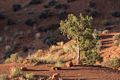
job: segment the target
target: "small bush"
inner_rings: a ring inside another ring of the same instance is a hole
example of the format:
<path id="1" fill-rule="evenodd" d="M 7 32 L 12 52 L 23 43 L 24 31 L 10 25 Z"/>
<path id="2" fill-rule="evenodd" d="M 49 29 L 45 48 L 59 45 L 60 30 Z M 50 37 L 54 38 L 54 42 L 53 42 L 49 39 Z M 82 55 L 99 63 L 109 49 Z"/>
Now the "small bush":
<path id="1" fill-rule="evenodd" d="M 55 7 L 55 9 L 62 9 L 66 10 L 68 7 L 68 5 L 66 4 L 57 4 Z"/>
<path id="2" fill-rule="evenodd" d="M 58 16 L 59 20 L 63 20 L 67 18 L 68 14 L 66 11 L 63 11 L 59 13 Z"/>
<path id="3" fill-rule="evenodd" d="M 91 9 L 86 10 L 86 11 L 88 15 L 93 17 L 94 18 L 99 17 L 101 14 L 99 10 L 91 8 Z"/>
<path id="4" fill-rule="evenodd" d="M 0 75 L 0 80 L 8 80 L 8 75 L 7 74 L 4 74 Z"/>
<path id="5" fill-rule="evenodd" d="M 69 3 L 76 1 L 77 0 L 67 0 L 68 4 Z"/>
<path id="6" fill-rule="evenodd" d="M 120 41 L 119 40 L 115 40 L 113 43 L 113 46 L 119 46 L 120 45 Z"/>
<path id="7" fill-rule="evenodd" d="M 27 19 L 25 22 L 26 25 L 31 26 L 35 26 L 33 25 L 37 22 L 31 19 Z"/>
<path id="8" fill-rule="evenodd" d="M 91 0 L 88 5 L 88 7 L 95 8 L 96 4 L 95 1 Z"/>
<path id="9" fill-rule="evenodd" d="M 8 19 L 6 24 L 9 25 L 15 25 L 16 23 L 14 20 L 10 19 Z"/>
<path id="10" fill-rule="evenodd" d="M 46 63 L 54 63 L 55 62 L 54 57 L 52 54 L 48 54 L 45 58 Z"/>
<path id="11" fill-rule="evenodd" d="M 120 59 L 116 57 L 115 58 L 111 58 L 109 61 L 109 66 L 113 68 L 115 68 L 115 69 L 120 67 Z"/>
<path id="12" fill-rule="evenodd" d="M 48 10 L 46 10 L 42 11 L 38 16 L 39 16 L 39 19 L 45 19 L 49 17 L 53 16 L 53 13 Z"/>
<path id="13" fill-rule="evenodd" d="M 18 77 L 22 74 L 22 73 L 21 69 L 17 68 L 18 67 L 13 67 L 12 69 L 11 67 L 10 74 L 11 78 Z"/>
<path id="14" fill-rule="evenodd" d="M 117 34 L 113 36 L 113 39 L 116 40 L 120 40 L 120 34 Z"/>
<path id="15" fill-rule="evenodd" d="M 94 50 L 90 51 L 88 51 L 84 53 L 85 55 L 85 57 L 83 61 L 83 64 L 88 65 L 92 65 L 96 63 L 96 61 L 101 62 L 103 61 L 103 58 L 99 55 L 101 54 L 96 53 L 98 52 Z"/>
<path id="16" fill-rule="evenodd" d="M 61 61 L 57 61 L 55 64 L 55 67 L 63 67 L 64 65 L 65 64 Z"/>
<path id="17" fill-rule="evenodd" d="M 0 14 L 0 20 L 4 20 L 6 17 L 1 11 Z"/>
<path id="18" fill-rule="evenodd" d="M 18 62 L 22 62 L 23 59 L 20 57 L 19 57 L 18 53 L 14 53 L 16 54 L 12 54 L 9 59 L 8 57 L 5 61 L 5 63 L 9 63 Z"/>
<path id="19" fill-rule="evenodd" d="M 25 79 L 31 80 L 35 80 L 35 77 L 33 73 L 26 73 L 25 77 L 27 78 Z"/>
<path id="20" fill-rule="evenodd" d="M 120 11 L 114 11 L 110 14 L 114 17 L 120 17 Z"/>
<path id="21" fill-rule="evenodd" d="M 14 12 L 21 10 L 22 8 L 23 7 L 19 4 L 14 4 L 13 7 L 13 11 L 16 11 Z"/>
<path id="22" fill-rule="evenodd" d="M 44 1 L 42 0 L 31 0 L 30 4 L 29 2 L 30 5 L 40 4 Z"/>
<path id="23" fill-rule="evenodd" d="M 53 1 L 49 1 L 47 5 L 43 6 L 46 8 L 52 7 L 56 5 L 58 2 L 55 0 L 51 0 Z"/>

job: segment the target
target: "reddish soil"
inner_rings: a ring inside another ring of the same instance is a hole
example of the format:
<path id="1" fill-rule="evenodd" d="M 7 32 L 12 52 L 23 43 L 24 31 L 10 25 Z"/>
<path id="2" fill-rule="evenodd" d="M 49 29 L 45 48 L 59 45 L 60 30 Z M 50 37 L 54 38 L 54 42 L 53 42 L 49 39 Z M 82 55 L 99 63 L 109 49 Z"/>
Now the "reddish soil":
<path id="1" fill-rule="evenodd" d="M 51 71 L 51 66 L 53 65 L 41 65 L 37 66 L 27 66 L 27 68 L 28 70 L 24 72 L 32 72 L 36 75 L 43 76 L 51 76 L 55 73 L 60 73 L 60 74 L 63 79 L 64 80 L 80 80 L 78 79 L 83 80 L 119 80 L 120 78 L 120 71 L 114 70 L 107 68 L 98 67 L 96 66 L 97 67 L 83 66 L 77 66 L 77 65 L 70 68 L 63 68 L 60 70 L 55 71 Z M 7 71 L 9 71 L 11 67 L 17 66 L 17 67 L 23 66 L 24 65 L 16 64 L 12 63 L 14 64 L 8 64 L 0 65 L 0 71 L 1 71 L 0 73 L 10 73 Z M 4 68 L 6 69 L 3 69 Z"/>

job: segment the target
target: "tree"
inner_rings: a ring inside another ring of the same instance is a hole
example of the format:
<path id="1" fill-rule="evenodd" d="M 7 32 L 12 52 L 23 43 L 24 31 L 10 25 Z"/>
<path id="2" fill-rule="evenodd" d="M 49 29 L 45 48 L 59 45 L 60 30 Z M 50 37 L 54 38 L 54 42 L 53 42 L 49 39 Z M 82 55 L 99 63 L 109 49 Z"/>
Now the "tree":
<path id="1" fill-rule="evenodd" d="M 87 16 L 83 16 L 81 13 L 79 17 L 74 16 L 76 15 L 70 14 L 69 13 L 68 17 L 69 18 L 63 21 L 61 21 L 60 26 L 60 30 L 65 36 L 66 34 L 68 38 L 73 39 L 76 41 L 77 51 L 77 62 L 79 65 L 81 58 L 80 60 L 81 56 L 80 55 L 83 51 L 84 53 L 86 58 L 88 59 L 91 57 L 87 55 L 88 53 L 91 54 L 98 51 L 95 50 L 97 50 L 96 45 L 97 41 L 97 37 L 93 34 L 96 34 L 94 33 L 94 29 L 92 23 L 93 20 L 92 17 Z M 94 58 L 95 60 L 97 59 L 95 58 Z"/>

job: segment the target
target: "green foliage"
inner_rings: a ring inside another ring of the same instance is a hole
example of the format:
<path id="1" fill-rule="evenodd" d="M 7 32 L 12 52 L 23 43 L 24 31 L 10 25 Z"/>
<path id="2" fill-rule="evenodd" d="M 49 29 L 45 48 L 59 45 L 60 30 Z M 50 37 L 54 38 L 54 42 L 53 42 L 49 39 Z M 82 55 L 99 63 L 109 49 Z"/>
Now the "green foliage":
<path id="1" fill-rule="evenodd" d="M 32 73 L 28 73 L 25 75 L 26 79 L 31 80 L 35 80 L 34 74 Z"/>
<path id="2" fill-rule="evenodd" d="M 120 59 L 116 57 L 115 58 L 111 58 L 109 61 L 109 66 L 116 69 L 116 68 L 120 67 Z"/>
<path id="3" fill-rule="evenodd" d="M 9 63 L 18 62 L 22 62 L 23 59 L 17 54 L 19 53 L 14 53 L 16 54 L 12 54 L 9 59 L 8 57 L 5 61 L 5 63 Z"/>
<path id="4" fill-rule="evenodd" d="M 66 33 L 69 38 L 77 39 L 79 37 L 77 36 L 82 36 L 84 31 L 84 36 L 85 34 L 86 33 L 90 33 L 86 31 L 91 31 L 92 25 L 91 23 L 92 17 L 87 17 L 89 16 L 83 17 L 83 16 L 81 13 L 80 16 L 78 18 L 72 14 L 69 14 L 68 17 L 69 18 L 64 21 L 61 21 L 60 26 L 61 26 L 60 29 L 65 35 Z"/>
<path id="5" fill-rule="evenodd" d="M 96 63 L 96 61 L 102 62 L 103 60 L 104 59 L 100 56 L 101 55 L 97 53 L 96 48 L 95 50 L 93 49 L 94 50 L 89 50 L 86 52 L 85 53 L 86 58 L 85 59 L 83 62 L 83 64 L 92 65 Z"/>
<path id="6" fill-rule="evenodd" d="M 64 34 L 65 36 L 66 34 L 69 39 L 71 38 L 75 40 L 76 42 L 76 46 L 78 47 L 78 51 L 77 54 L 81 54 L 81 52 L 85 52 L 85 59 L 83 59 L 87 62 L 89 63 L 87 64 L 92 64 L 96 62 L 97 60 L 101 60 L 102 59 L 98 53 L 97 52 L 97 44 L 99 37 L 98 39 L 98 35 L 93 27 L 92 22 L 93 18 L 92 20 L 92 17 L 87 16 L 83 16 L 81 13 L 79 17 L 77 17 L 72 14 L 70 14 L 69 16 L 68 14 L 68 19 L 67 19 L 63 21 L 61 21 L 60 25 L 60 29 L 63 34 Z"/>
<path id="7" fill-rule="evenodd" d="M 17 68 L 18 67 L 15 67 L 11 68 L 10 74 L 12 78 L 17 77 L 19 77 L 22 73 L 21 69 Z"/>
<path id="8" fill-rule="evenodd" d="M 61 61 L 57 61 L 55 64 L 55 67 L 63 67 L 64 65 L 65 64 Z"/>

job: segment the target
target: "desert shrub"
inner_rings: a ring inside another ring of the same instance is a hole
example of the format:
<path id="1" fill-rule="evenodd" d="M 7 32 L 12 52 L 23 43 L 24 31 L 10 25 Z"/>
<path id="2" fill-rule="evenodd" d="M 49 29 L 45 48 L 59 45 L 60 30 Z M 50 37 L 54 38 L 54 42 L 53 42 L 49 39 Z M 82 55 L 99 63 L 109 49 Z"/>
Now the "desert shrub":
<path id="1" fill-rule="evenodd" d="M 50 46 L 56 44 L 57 40 L 56 42 L 56 39 L 50 36 L 48 36 L 48 37 L 44 39 L 44 43 Z"/>
<path id="2" fill-rule="evenodd" d="M 64 65 L 65 64 L 61 61 L 57 61 L 55 64 L 55 67 L 63 67 Z"/>
<path id="3" fill-rule="evenodd" d="M 15 54 L 10 55 L 10 57 L 5 60 L 5 63 L 11 63 L 18 62 L 22 62 L 23 59 L 17 54 L 19 53 L 15 53 Z"/>
<path id="4" fill-rule="evenodd" d="M 114 17 L 120 17 L 120 11 L 114 11 L 110 14 Z"/>
<path id="5" fill-rule="evenodd" d="M 54 63 L 55 62 L 54 57 L 52 54 L 48 54 L 45 58 L 46 59 L 44 59 L 46 63 Z"/>
<path id="6" fill-rule="evenodd" d="M 58 16 L 59 20 L 63 20 L 67 18 L 68 14 L 66 11 L 63 11 L 59 13 Z"/>
<path id="7" fill-rule="evenodd" d="M 21 4 L 15 4 L 11 7 L 13 7 L 13 11 L 16 11 L 14 12 L 21 10 L 22 8 Z"/>
<path id="8" fill-rule="evenodd" d="M 76 1 L 77 0 L 67 0 L 68 4 L 69 3 Z"/>
<path id="9" fill-rule="evenodd" d="M 9 25 L 15 25 L 16 23 L 14 20 L 10 19 L 8 19 L 6 24 Z"/>
<path id="10" fill-rule="evenodd" d="M 48 10 L 46 10 L 42 11 L 38 16 L 39 16 L 39 19 L 45 19 L 49 17 L 53 16 L 53 13 Z"/>
<path id="11" fill-rule="evenodd" d="M 8 80 L 8 75 L 7 74 L 4 74 L 0 75 L 0 80 Z"/>
<path id="12" fill-rule="evenodd" d="M 118 40 L 116 40 L 113 42 L 113 46 L 120 46 L 120 41 Z"/>
<path id="13" fill-rule="evenodd" d="M 113 39 L 116 40 L 120 40 L 120 34 L 117 34 L 113 36 Z"/>
<path id="14" fill-rule="evenodd" d="M 33 73 L 26 73 L 25 76 L 26 79 L 29 80 L 35 80 L 35 77 Z"/>
<path id="15" fill-rule="evenodd" d="M 111 58 L 108 63 L 109 63 L 109 66 L 116 69 L 116 68 L 120 67 L 120 59 L 116 57 L 115 58 Z"/>
<path id="16" fill-rule="evenodd" d="M 30 5 L 40 4 L 44 1 L 42 0 L 31 0 L 29 4 Z"/>
<path id="17" fill-rule="evenodd" d="M 47 5 L 44 5 L 45 8 L 47 8 L 55 6 L 58 2 L 55 0 L 51 0 L 53 1 L 49 1 Z"/>
<path id="18" fill-rule="evenodd" d="M 0 14 L 0 20 L 4 20 L 6 17 L 1 11 Z"/>
<path id="19" fill-rule="evenodd" d="M 99 10 L 92 8 L 88 9 L 86 9 L 87 15 L 92 16 L 94 18 L 101 16 L 101 14 Z"/>
<path id="20" fill-rule="evenodd" d="M 17 68 L 18 67 L 13 67 L 12 69 L 11 67 L 10 74 L 11 78 L 18 77 L 22 74 L 22 73 L 21 69 Z"/>
<path id="21" fill-rule="evenodd" d="M 88 5 L 89 7 L 94 8 L 95 8 L 96 5 L 95 1 L 91 0 Z"/>
<path id="22" fill-rule="evenodd" d="M 58 4 L 53 8 L 58 9 L 62 9 L 66 10 L 68 7 L 68 5 L 66 4 Z"/>
<path id="23" fill-rule="evenodd" d="M 85 52 L 85 57 L 83 63 L 83 64 L 92 65 L 96 63 L 96 61 L 102 62 L 103 60 L 103 58 L 99 55 L 101 54 L 98 54 L 96 50 L 93 49 L 93 50 Z"/>
<path id="24" fill-rule="evenodd" d="M 37 22 L 31 19 L 27 19 L 25 22 L 26 25 L 31 26 L 35 26 L 33 25 Z"/>
<path id="25" fill-rule="evenodd" d="M 117 34 L 113 36 L 113 41 L 114 39 L 113 45 L 116 46 L 120 46 L 120 34 Z"/>

